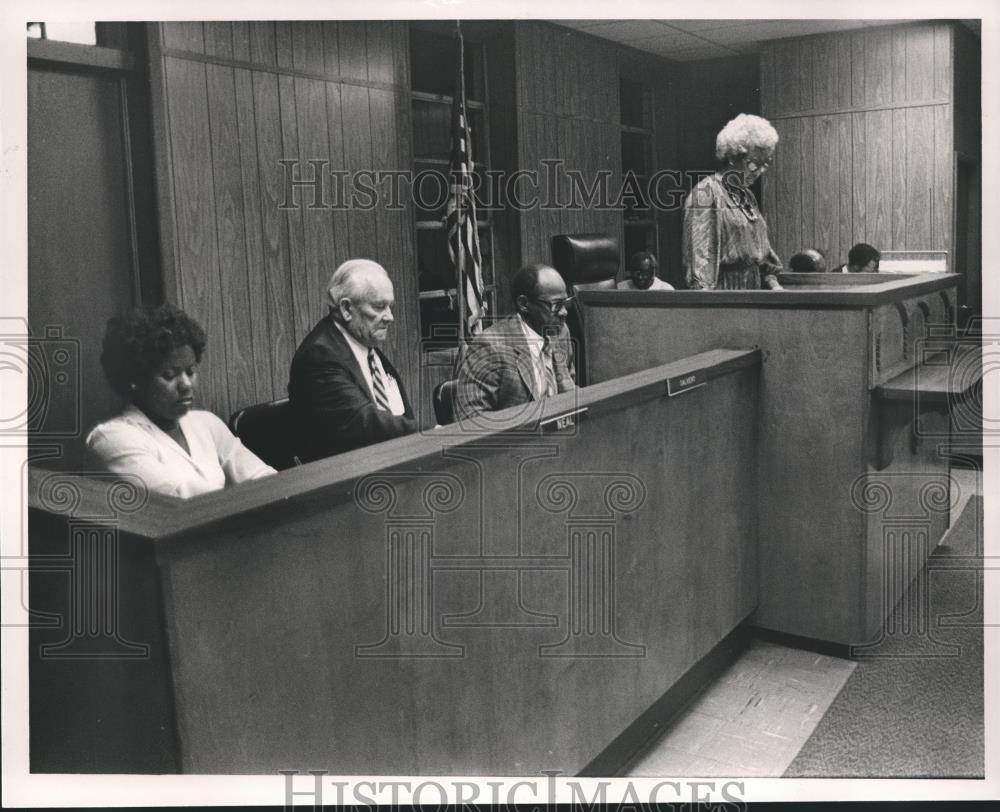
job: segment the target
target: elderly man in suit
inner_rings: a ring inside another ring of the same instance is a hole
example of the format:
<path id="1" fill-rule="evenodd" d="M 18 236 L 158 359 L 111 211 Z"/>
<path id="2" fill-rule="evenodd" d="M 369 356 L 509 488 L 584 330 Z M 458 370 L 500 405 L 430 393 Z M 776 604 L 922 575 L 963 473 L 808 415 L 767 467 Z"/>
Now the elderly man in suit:
<path id="1" fill-rule="evenodd" d="M 329 312 L 304 339 L 293 357 L 288 388 L 298 457 L 306 462 L 415 432 L 417 427 L 401 378 L 381 349 L 393 320 L 394 293 L 392 283 L 383 267 L 372 260 L 352 259 L 337 267 L 328 284 L 326 294 Z"/>
<path id="2" fill-rule="evenodd" d="M 495 411 L 536 400 L 575 388 L 569 334 L 566 325 L 567 305 L 570 300 L 562 276 L 550 266 L 538 264 L 522 268 L 511 279 L 511 291 L 517 312 L 487 329 L 469 344 L 459 368 L 455 393 L 455 415 L 457 420 L 466 421 L 481 413 Z"/>

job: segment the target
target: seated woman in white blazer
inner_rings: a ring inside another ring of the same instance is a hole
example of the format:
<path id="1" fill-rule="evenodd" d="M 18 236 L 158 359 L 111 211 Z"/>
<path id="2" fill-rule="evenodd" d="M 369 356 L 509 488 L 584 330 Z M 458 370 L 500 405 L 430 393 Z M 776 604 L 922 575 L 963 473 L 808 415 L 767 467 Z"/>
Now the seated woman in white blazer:
<path id="1" fill-rule="evenodd" d="M 96 426 L 87 437 L 87 446 L 110 472 L 139 476 L 150 491 L 177 497 L 188 497 L 276 472 L 242 444 L 219 418 L 208 411 L 192 410 L 198 377 L 198 368 L 207 340 L 200 325 L 177 307 L 167 304 L 152 308 L 135 308 L 122 317 L 109 320 L 100 361 L 111 386 L 127 403 L 121 415 Z"/>

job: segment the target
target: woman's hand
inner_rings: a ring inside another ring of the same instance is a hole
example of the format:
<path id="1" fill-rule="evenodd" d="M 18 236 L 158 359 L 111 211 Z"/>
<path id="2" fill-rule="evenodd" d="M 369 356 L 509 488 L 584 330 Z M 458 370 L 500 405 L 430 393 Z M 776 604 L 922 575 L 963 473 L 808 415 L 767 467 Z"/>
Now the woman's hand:
<path id="1" fill-rule="evenodd" d="M 771 290 L 784 290 L 783 286 L 779 283 L 777 277 L 774 275 L 767 275 L 764 280 L 767 288 Z"/>

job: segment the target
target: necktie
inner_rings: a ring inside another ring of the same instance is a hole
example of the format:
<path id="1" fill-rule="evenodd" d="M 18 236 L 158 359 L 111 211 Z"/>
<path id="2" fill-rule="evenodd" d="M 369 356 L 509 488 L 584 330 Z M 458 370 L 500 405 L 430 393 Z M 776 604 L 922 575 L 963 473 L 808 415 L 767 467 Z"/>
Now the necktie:
<path id="1" fill-rule="evenodd" d="M 558 393 L 558 387 L 554 365 L 555 363 L 550 342 L 547 339 L 542 352 L 543 369 L 544 373 L 544 386 L 543 397 L 547 397 L 552 396 Z"/>
<path id="2" fill-rule="evenodd" d="M 568 338 L 554 338 L 548 337 L 543 350 L 543 358 L 546 358 L 546 380 L 550 395 L 569 391 L 575 388 L 575 384 L 568 367 Z"/>
<path id="3" fill-rule="evenodd" d="M 376 362 L 375 352 L 374 348 L 370 348 L 368 355 L 368 362 L 371 375 L 375 400 L 377 407 L 386 411 L 390 411 L 385 382 L 381 373 L 379 366 Z"/>

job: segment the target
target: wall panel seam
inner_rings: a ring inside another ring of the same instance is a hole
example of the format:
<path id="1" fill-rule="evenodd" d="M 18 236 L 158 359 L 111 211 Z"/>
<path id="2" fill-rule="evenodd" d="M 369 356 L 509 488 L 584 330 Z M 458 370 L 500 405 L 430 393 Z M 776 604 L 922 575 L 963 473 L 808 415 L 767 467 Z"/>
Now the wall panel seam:
<path id="1" fill-rule="evenodd" d="M 336 75 L 331 75 L 324 72 L 291 68 L 214 56 L 208 56 L 194 52 L 171 48 L 163 50 L 163 55 L 181 59 L 233 68 L 239 68 L 276 74 L 342 84 L 386 90 L 410 90 L 406 85 Z"/>
<path id="2" fill-rule="evenodd" d="M 887 110 L 921 107 L 942 106 L 951 104 L 951 100 L 947 98 L 935 98 L 903 102 L 861 106 L 799 111 L 791 113 L 777 114 L 770 116 L 771 121 L 845 114 L 851 113 L 876 112 Z"/>
<path id="3" fill-rule="evenodd" d="M 213 231 L 215 239 L 215 257 L 214 280 L 218 289 L 219 303 L 220 332 L 223 361 L 223 371 L 220 377 L 224 383 L 224 392 L 218 393 L 225 396 L 225 412 L 221 418 L 225 420 L 227 415 L 232 413 L 233 398 L 230 389 L 230 379 L 229 348 L 226 340 L 227 330 L 225 308 L 221 305 L 224 294 L 222 287 L 222 277 L 221 236 L 219 230 L 219 215 L 215 175 L 216 167 L 211 110 L 212 101 L 207 64 L 203 70 L 205 86 L 206 122 L 208 133 L 208 152 L 210 169 L 209 178 L 211 189 L 210 203 L 212 207 L 213 223 Z"/>

